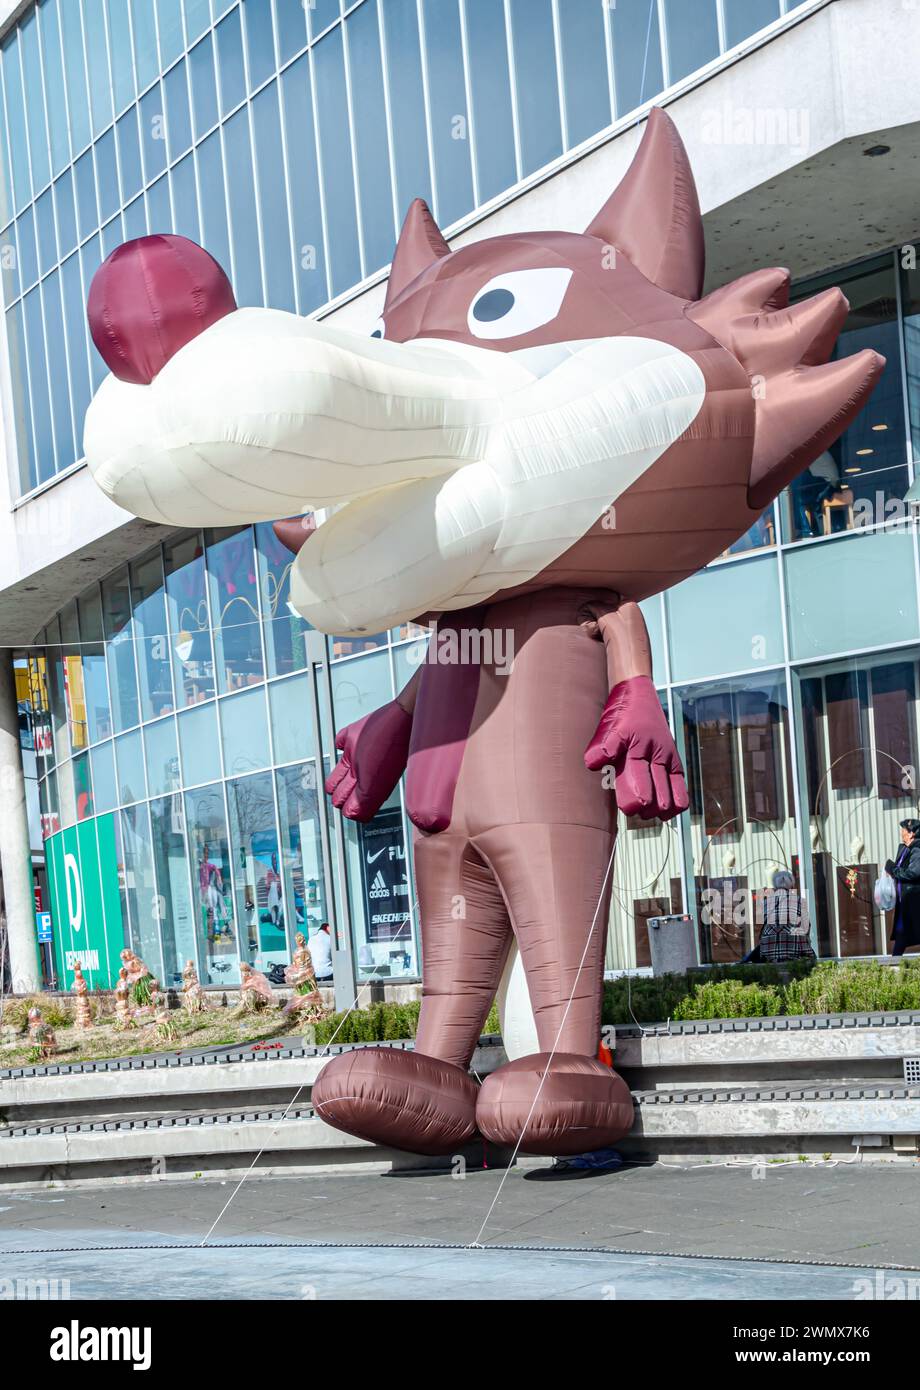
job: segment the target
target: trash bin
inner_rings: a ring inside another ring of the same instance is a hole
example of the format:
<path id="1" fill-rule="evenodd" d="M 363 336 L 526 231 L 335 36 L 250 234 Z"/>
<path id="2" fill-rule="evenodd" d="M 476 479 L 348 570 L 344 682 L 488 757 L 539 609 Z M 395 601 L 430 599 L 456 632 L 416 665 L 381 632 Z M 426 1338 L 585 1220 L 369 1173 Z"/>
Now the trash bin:
<path id="1" fill-rule="evenodd" d="M 674 914 L 647 919 L 653 976 L 669 973 L 684 973 L 698 965 L 694 920 L 687 914 Z"/>

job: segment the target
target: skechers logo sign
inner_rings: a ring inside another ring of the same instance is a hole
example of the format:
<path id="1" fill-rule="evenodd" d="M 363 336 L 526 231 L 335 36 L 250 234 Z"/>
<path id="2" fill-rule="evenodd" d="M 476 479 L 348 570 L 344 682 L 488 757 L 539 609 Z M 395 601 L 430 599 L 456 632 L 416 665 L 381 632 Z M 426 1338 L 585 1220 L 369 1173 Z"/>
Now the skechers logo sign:
<path id="1" fill-rule="evenodd" d="M 151 1363 L 151 1327 L 81 1327 L 79 1321 L 74 1319 L 68 1325 L 53 1328 L 51 1334 L 50 1358 L 55 1361 L 130 1361 L 134 1370 L 149 1370 Z"/>

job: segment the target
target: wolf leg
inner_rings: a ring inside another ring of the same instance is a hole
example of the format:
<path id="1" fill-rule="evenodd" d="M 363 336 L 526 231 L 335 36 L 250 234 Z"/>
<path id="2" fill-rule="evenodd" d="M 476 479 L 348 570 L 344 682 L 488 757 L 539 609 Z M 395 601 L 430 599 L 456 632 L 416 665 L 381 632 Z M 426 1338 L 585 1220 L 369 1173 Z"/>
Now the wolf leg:
<path id="1" fill-rule="evenodd" d="M 604 829 L 572 824 L 526 824 L 501 827 L 476 837 L 474 844 L 492 868 L 504 894 L 528 982 L 540 1053 L 514 1060 L 486 1078 L 478 1096 L 476 1116 L 480 1133 L 500 1144 L 513 1145 L 522 1137 L 522 1152 L 556 1155 L 584 1152 L 614 1143 L 628 1132 L 633 1118 L 632 1100 L 625 1082 L 597 1059 L 614 834 Z"/>
<path id="2" fill-rule="evenodd" d="M 495 994 L 511 941 L 511 929 L 501 893 L 491 873 L 464 835 L 445 833 L 417 838 L 414 853 L 422 931 L 425 983 L 415 1050 L 378 1047 L 355 1049 L 329 1061 L 312 1089 L 316 1113 L 329 1124 L 372 1141 L 414 1152 L 432 1154 L 450 1153 L 474 1136 L 477 1087 L 467 1069 Z"/>

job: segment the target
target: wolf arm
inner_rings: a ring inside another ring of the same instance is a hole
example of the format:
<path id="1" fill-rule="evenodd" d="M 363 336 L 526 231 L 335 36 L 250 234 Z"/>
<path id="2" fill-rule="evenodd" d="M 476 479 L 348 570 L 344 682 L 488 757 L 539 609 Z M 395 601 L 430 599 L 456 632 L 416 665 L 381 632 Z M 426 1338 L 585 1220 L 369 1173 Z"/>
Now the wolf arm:
<path id="1" fill-rule="evenodd" d="M 689 803 L 684 771 L 653 682 L 650 640 L 639 605 L 629 602 L 611 611 L 596 610 L 584 624 L 593 635 L 605 642 L 609 695 L 598 726 L 585 752 L 586 767 L 595 771 L 612 765 L 615 773 L 615 788 L 619 808 L 628 815 L 667 820 L 687 809 Z"/>
<path id="2" fill-rule="evenodd" d="M 359 821 L 369 821 L 389 797 L 406 767 L 415 706 L 422 669 L 421 665 L 402 691 L 390 702 L 337 732 L 335 743 L 342 756 L 326 779 L 325 787 L 334 804 L 347 818 Z"/>

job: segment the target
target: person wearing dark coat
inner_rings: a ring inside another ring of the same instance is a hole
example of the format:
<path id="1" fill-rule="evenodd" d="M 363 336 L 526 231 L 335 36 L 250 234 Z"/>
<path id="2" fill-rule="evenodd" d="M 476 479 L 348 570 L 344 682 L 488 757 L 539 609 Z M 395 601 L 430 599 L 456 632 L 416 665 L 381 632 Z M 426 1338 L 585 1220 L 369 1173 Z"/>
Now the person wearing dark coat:
<path id="1" fill-rule="evenodd" d="M 900 823 L 902 845 L 895 860 L 888 860 L 885 866 L 886 870 L 895 880 L 897 894 L 891 950 L 893 956 L 901 956 L 907 947 L 920 945 L 920 819 L 906 819 Z"/>

